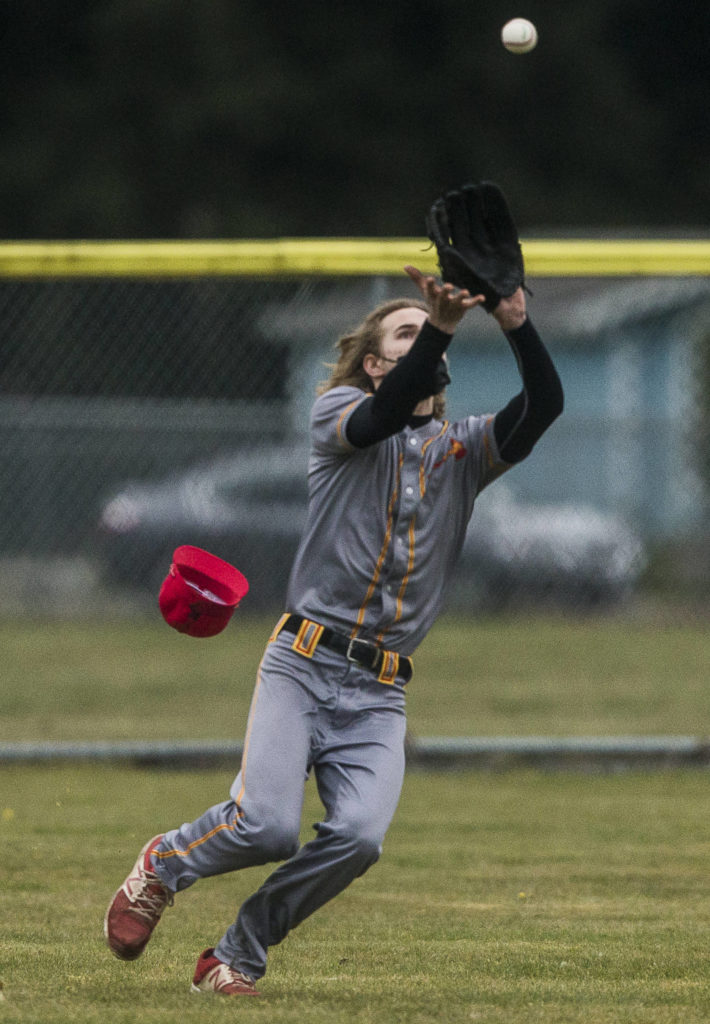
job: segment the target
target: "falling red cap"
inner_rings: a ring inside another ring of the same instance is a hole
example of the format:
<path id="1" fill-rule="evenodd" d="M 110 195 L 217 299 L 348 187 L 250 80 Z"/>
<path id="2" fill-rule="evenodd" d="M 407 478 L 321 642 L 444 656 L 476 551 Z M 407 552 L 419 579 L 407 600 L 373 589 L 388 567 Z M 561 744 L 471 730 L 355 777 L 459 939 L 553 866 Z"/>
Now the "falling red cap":
<path id="1" fill-rule="evenodd" d="M 162 585 L 159 596 L 159 606 L 165 621 L 176 630 L 194 637 L 209 637 L 220 633 L 227 625 L 235 608 L 248 591 L 249 585 L 243 574 L 228 562 L 198 547 L 183 544 L 174 551 L 169 573 Z"/>

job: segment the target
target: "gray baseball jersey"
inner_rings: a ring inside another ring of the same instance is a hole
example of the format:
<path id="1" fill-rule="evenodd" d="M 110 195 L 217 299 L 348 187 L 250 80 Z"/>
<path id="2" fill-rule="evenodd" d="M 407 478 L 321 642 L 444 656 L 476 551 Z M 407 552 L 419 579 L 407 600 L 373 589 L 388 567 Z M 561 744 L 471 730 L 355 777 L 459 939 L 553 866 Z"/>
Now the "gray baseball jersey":
<path id="1" fill-rule="evenodd" d="M 509 466 L 499 457 L 491 416 L 471 416 L 457 422 L 432 420 L 418 429 L 408 428 L 368 448 L 356 449 L 346 440 L 346 425 L 355 408 L 368 396 L 357 388 L 344 386 L 331 389 L 317 399 L 312 410 L 309 473 L 309 511 L 305 532 L 294 563 L 287 594 L 287 609 L 317 622 L 374 642 L 405 656 L 411 654 L 427 633 L 441 608 L 451 570 L 460 553 L 477 494 Z"/>

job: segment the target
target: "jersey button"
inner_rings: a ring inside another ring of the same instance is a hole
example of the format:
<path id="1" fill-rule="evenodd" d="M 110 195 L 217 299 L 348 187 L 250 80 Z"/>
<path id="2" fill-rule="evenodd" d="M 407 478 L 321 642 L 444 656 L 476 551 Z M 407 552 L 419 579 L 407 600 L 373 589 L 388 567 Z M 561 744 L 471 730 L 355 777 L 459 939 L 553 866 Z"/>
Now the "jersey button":
<path id="1" fill-rule="evenodd" d="M 411 437 L 409 441 L 409 444 L 413 447 L 417 446 L 418 442 L 416 438 L 412 437 Z"/>
<path id="2" fill-rule="evenodd" d="M 405 490 L 405 493 L 409 496 L 411 496 L 414 492 L 412 487 L 411 486 L 407 486 Z"/>

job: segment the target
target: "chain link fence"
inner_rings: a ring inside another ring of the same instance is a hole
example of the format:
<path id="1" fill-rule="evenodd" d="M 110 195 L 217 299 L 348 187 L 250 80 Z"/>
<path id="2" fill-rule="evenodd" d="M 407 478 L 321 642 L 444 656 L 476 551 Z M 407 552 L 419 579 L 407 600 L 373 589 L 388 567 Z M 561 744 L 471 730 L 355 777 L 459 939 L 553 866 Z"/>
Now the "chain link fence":
<path id="1" fill-rule="evenodd" d="M 280 611 L 289 568 L 305 512 L 308 411 L 338 336 L 353 326 L 379 301 L 399 294 L 415 296 L 405 278 L 386 276 L 261 276 L 0 278 L 0 466 L 0 612 L 73 614 L 153 610 L 174 546 L 193 542 L 238 564 L 252 582 L 246 609 Z M 481 495 L 451 597 L 452 608 L 477 613 L 531 600 L 586 607 L 618 602 L 638 590 L 653 547 L 701 532 L 704 501 L 692 446 L 694 362 L 710 309 L 710 284 L 705 277 L 684 278 L 545 278 L 534 284 L 530 312 L 555 358 L 566 390 L 566 409 L 527 461 Z M 512 352 L 490 318 L 477 310 L 463 324 L 451 349 L 452 381 L 448 397 L 448 416 L 497 411 L 520 387 Z"/>

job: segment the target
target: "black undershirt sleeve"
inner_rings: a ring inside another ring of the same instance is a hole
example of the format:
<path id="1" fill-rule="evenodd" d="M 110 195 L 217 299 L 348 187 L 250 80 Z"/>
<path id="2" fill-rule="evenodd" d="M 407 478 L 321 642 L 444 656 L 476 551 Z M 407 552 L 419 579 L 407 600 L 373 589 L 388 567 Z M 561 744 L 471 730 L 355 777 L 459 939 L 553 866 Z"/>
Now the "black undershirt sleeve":
<path id="1" fill-rule="evenodd" d="M 563 410 L 564 398 L 561 382 L 550 356 L 531 322 L 528 318 L 519 329 L 504 332 L 515 355 L 523 383 L 523 389 L 496 416 L 494 422 L 494 434 L 501 458 L 508 463 L 515 463 L 524 459 L 544 432 Z"/>
<path id="2" fill-rule="evenodd" d="M 519 462 L 529 454 L 536 442 L 563 410 L 563 390 L 558 374 L 545 347 L 528 318 L 521 327 L 504 333 L 515 355 L 524 387 L 494 418 L 494 432 L 500 456 L 507 463 Z M 346 428 L 347 439 L 354 447 L 365 448 L 401 431 L 411 419 L 413 411 L 418 402 L 430 396 L 432 376 L 452 337 L 425 322 L 410 351 L 383 379 L 377 391 L 362 402 L 349 418 Z"/>
<path id="3" fill-rule="evenodd" d="M 453 336 L 436 328 L 427 320 L 423 325 L 410 350 L 391 370 L 382 380 L 376 392 L 361 403 L 349 418 L 346 427 L 347 440 L 356 448 L 365 448 L 401 431 L 409 421 L 417 404 L 431 395 L 431 381 L 442 356 Z"/>

